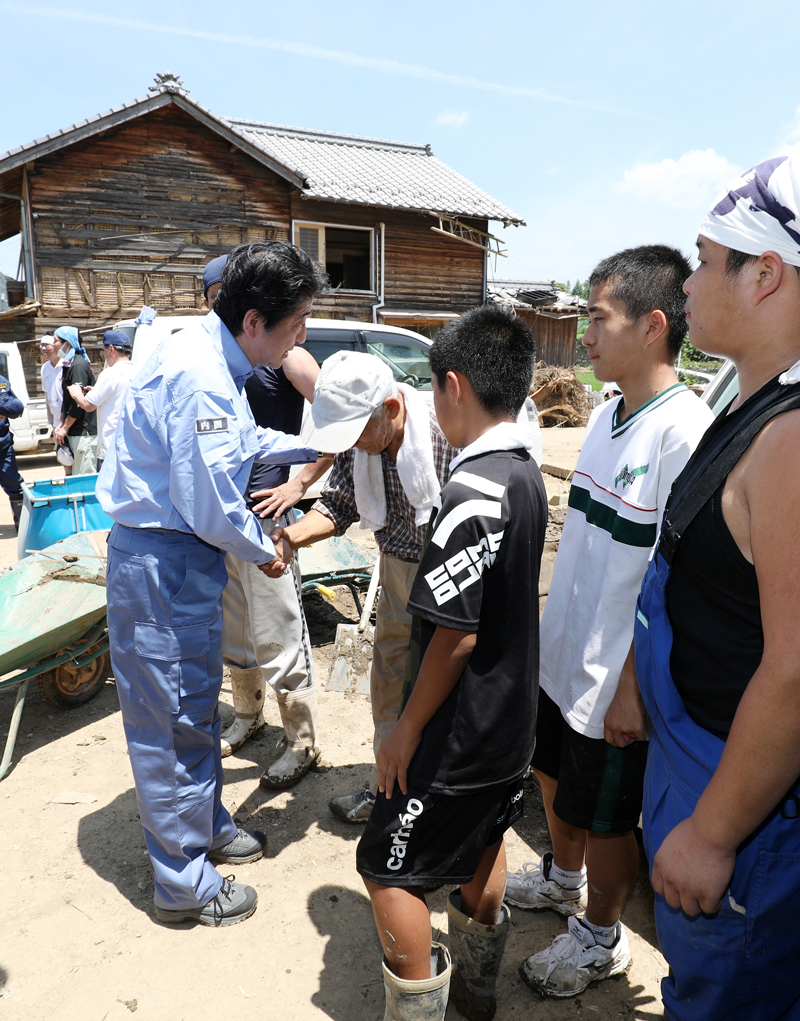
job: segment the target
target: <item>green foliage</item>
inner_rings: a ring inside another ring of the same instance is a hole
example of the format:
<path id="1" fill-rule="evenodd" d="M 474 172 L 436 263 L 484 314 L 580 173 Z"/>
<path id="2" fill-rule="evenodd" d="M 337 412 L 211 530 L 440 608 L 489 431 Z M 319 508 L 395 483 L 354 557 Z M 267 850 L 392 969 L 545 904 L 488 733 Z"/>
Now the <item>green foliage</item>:
<path id="1" fill-rule="evenodd" d="M 577 279 L 570 293 L 573 295 L 587 300 L 591 289 L 588 281 L 581 283 L 580 279 Z"/>
<path id="2" fill-rule="evenodd" d="M 597 380 L 591 368 L 582 368 L 576 367 L 575 373 L 576 377 L 581 384 L 591 386 L 593 391 L 598 391 L 602 388 L 603 383 Z"/>
<path id="3" fill-rule="evenodd" d="M 700 369 L 708 369 L 713 371 L 719 368 L 722 363 L 721 359 L 714 358 L 702 352 L 692 345 L 687 335 L 682 342 L 680 360 L 681 364 L 690 367 L 694 367 Z"/>

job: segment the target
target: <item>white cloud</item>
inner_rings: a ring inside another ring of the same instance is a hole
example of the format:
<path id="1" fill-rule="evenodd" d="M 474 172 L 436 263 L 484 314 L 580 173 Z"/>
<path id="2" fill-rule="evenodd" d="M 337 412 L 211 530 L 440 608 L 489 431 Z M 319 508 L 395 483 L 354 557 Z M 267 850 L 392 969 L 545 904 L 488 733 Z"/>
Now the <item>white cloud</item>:
<path id="1" fill-rule="evenodd" d="M 624 172 L 622 181 L 615 184 L 614 188 L 619 194 L 628 195 L 640 202 L 654 202 L 674 209 L 685 210 L 703 209 L 727 183 L 741 173 L 741 168 L 730 162 L 712 149 L 690 151 L 680 156 L 677 160 L 668 158 L 654 163 L 639 162 L 631 169 Z"/>
<path id="2" fill-rule="evenodd" d="M 436 123 L 440 125 L 453 127 L 460 129 L 470 120 L 471 115 L 469 111 L 465 110 L 447 110 L 436 116 Z"/>

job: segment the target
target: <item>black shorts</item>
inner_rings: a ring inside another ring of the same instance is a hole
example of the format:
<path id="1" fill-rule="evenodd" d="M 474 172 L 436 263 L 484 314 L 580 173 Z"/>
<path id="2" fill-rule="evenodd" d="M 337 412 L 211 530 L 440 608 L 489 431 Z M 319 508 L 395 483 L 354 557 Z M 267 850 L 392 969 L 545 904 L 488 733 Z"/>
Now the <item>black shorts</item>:
<path id="1" fill-rule="evenodd" d="M 610 745 L 606 741 L 577 733 L 565 722 L 556 703 L 540 688 L 536 732 L 536 746 L 532 762 L 533 768 L 559 781 L 553 807 L 556 815 L 568 824 L 598 833 L 621 833 L 636 829 L 642 810 L 643 784 L 647 757 L 648 741 L 635 742 L 623 749 Z"/>
<path id="2" fill-rule="evenodd" d="M 460 796 L 417 791 L 410 786 L 406 796 L 397 787 L 391 801 L 379 792 L 371 815 L 357 849 L 356 868 L 362 876 L 382 886 L 405 887 L 468 883 L 473 879 L 486 848 L 500 841 L 504 833 L 522 815 L 523 799 L 522 778 L 509 786 L 480 793 Z"/>

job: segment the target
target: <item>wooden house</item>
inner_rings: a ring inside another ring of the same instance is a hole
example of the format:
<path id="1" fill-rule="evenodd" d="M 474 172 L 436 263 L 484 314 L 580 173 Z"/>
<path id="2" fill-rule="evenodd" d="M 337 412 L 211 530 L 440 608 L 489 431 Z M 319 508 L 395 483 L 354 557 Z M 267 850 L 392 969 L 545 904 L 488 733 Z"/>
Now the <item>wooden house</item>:
<path id="1" fill-rule="evenodd" d="M 314 315 L 404 325 L 427 333 L 487 298 L 486 256 L 499 242 L 488 232 L 489 219 L 520 226 L 522 219 L 434 156 L 428 146 L 321 132 L 220 117 L 194 102 L 174 75 L 160 75 L 147 96 L 0 155 L 0 241 L 21 233 L 25 287 L 0 315 L 0 341 L 28 342 L 27 373 L 34 390 L 38 384 L 36 339 L 64 323 L 99 333 L 119 319 L 136 315 L 144 303 L 164 314 L 202 314 L 202 270 L 210 259 L 244 242 L 289 238 L 313 256 L 328 273 L 334 288 L 316 305 Z"/>
<path id="2" fill-rule="evenodd" d="M 534 336 L 538 360 L 555 367 L 570 367 L 576 364 L 577 332 L 579 319 L 586 316 L 586 303 L 583 299 L 558 291 L 554 281 L 535 281 L 495 279 L 488 283 L 489 298 L 510 308 L 527 323 Z"/>

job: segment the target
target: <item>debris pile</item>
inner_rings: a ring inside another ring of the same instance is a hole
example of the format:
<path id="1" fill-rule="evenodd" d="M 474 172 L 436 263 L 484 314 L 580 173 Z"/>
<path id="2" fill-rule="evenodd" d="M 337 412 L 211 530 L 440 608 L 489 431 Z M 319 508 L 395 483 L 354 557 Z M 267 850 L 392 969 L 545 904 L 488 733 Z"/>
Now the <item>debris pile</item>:
<path id="1" fill-rule="evenodd" d="M 568 426 L 582 426 L 587 423 L 591 410 L 590 402 L 584 386 L 578 381 L 573 367 L 569 369 L 547 366 L 543 363 L 539 363 L 536 368 L 530 393 L 538 412 L 541 427 Z"/>

